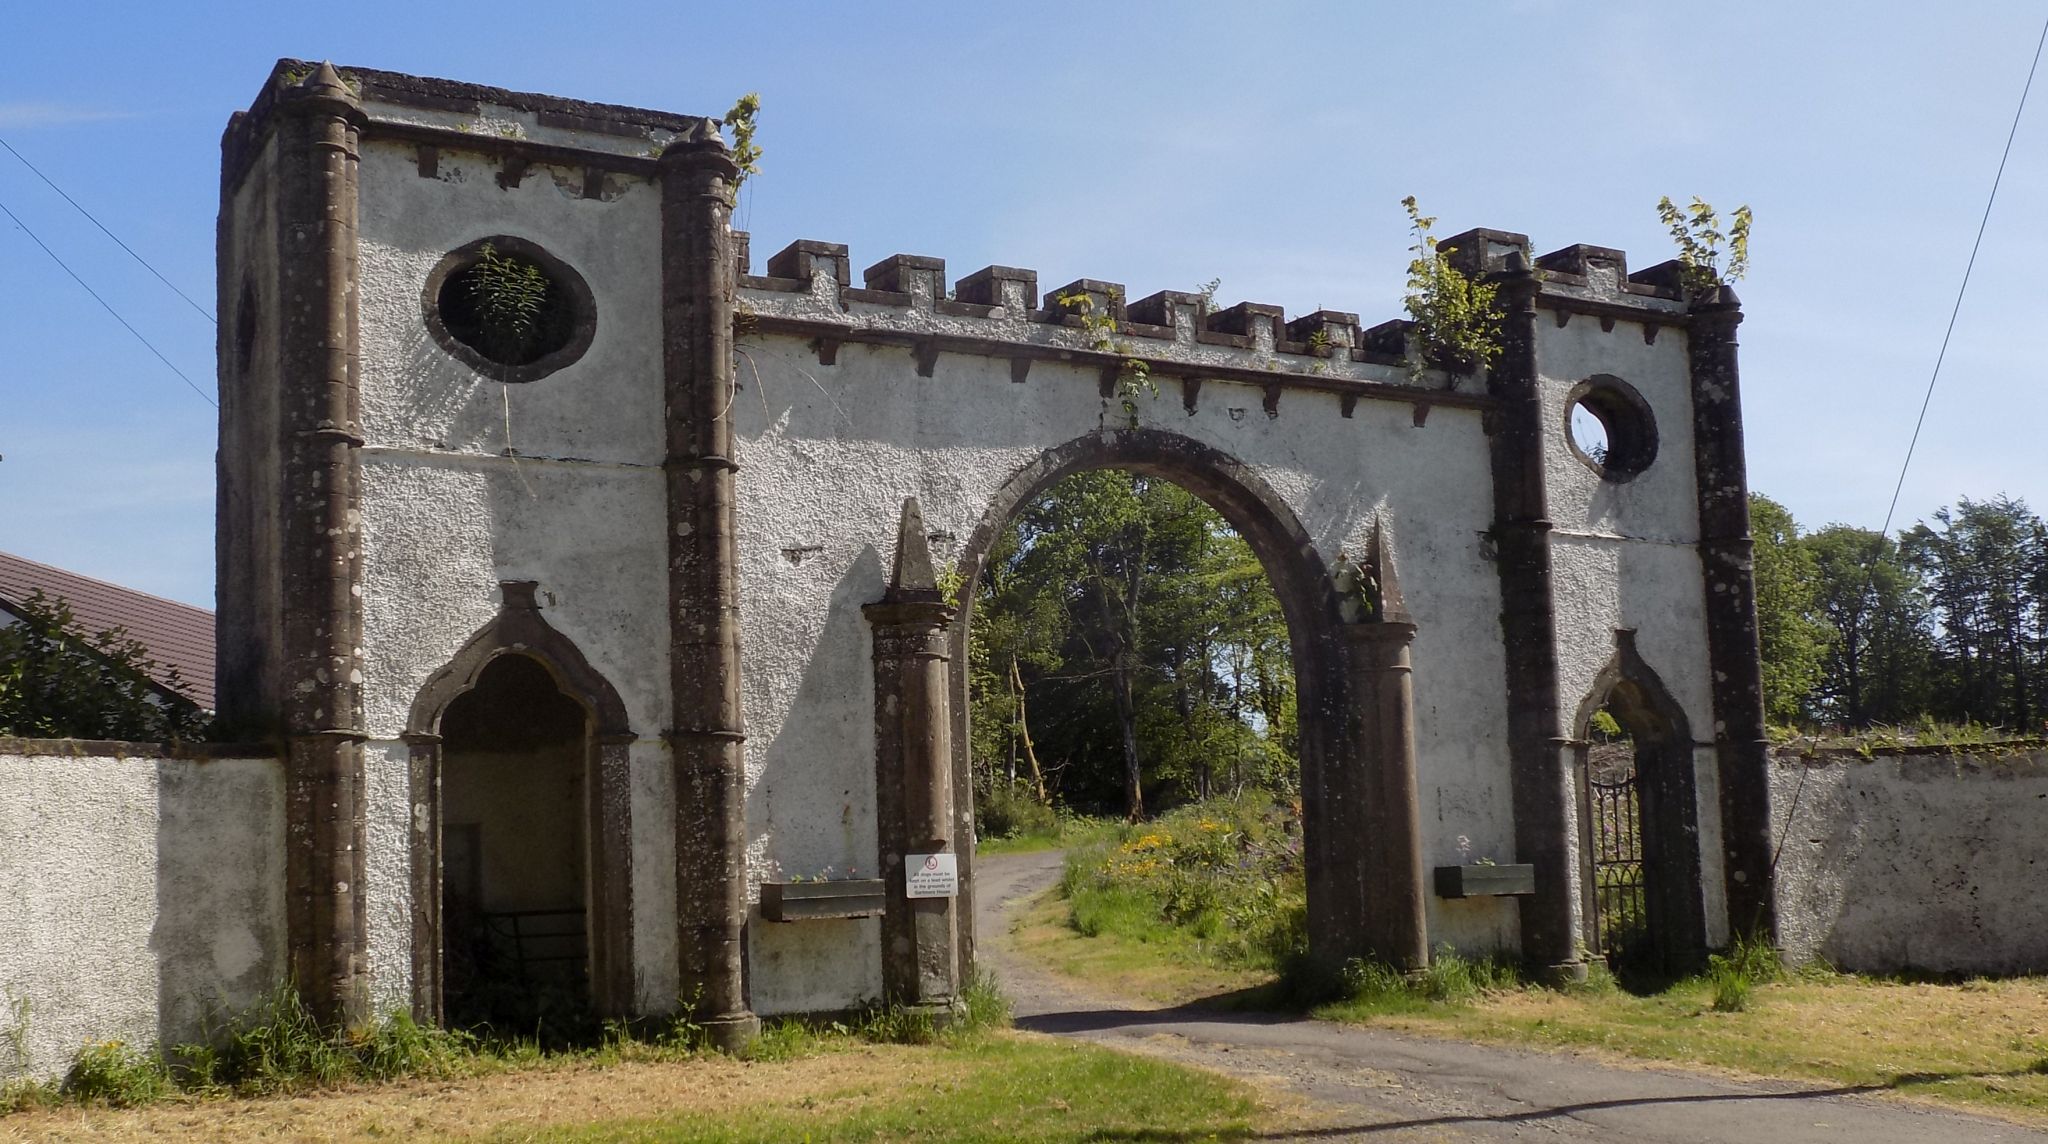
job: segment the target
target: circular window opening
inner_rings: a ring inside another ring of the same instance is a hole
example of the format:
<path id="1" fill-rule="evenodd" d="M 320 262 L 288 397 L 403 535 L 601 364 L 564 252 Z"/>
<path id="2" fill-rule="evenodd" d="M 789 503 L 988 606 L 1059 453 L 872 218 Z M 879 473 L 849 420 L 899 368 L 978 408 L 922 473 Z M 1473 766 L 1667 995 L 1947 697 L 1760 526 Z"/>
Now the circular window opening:
<path id="1" fill-rule="evenodd" d="M 1574 454 L 1603 478 L 1614 481 L 1626 481 L 1649 468 L 1658 452 L 1655 422 L 1648 405 L 1639 392 L 1620 379 L 1601 374 L 1576 386 L 1566 402 L 1566 437 Z"/>
<path id="2" fill-rule="evenodd" d="M 423 298 L 429 329 L 444 349 L 477 371 L 498 381 L 517 382 L 536 380 L 577 360 L 588 347 L 595 331 L 595 315 L 589 289 L 579 274 L 531 242 L 507 236 L 493 236 L 464 246 L 446 256 L 429 276 Z"/>

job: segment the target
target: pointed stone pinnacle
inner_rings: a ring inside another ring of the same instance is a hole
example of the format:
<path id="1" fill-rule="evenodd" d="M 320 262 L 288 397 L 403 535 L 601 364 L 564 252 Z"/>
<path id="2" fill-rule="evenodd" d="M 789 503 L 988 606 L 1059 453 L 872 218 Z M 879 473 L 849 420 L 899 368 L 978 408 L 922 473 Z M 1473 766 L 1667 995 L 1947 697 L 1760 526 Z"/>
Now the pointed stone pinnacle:
<path id="1" fill-rule="evenodd" d="M 1376 522 L 1373 528 L 1365 564 L 1370 575 L 1377 586 L 1379 601 L 1379 619 L 1384 622 L 1412 623 L 1405 606 L 1383 525 Z"/>
<path id="2" fill-rule="evenodd" d="M 937 580 L 920 507 L 915 497 L 909 497 L 903 504 L 894 563 L 888 593 L 889 599 L 936 599 L 938 595 Z"/>
<path id="3" fill-rule="evenodd" d="M 315 70 L 297 85 L 304 94 L 329 98 L 351 103 L 359 102 L 356 93 L 347 84 L 329 61 L 322 61 Z"/>

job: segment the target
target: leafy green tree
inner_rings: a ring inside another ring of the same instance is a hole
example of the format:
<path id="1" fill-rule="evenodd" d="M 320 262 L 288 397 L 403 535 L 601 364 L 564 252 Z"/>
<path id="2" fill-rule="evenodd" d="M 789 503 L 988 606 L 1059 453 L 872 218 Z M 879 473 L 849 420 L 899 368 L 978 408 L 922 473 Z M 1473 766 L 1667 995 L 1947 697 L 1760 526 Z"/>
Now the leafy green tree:
<path id="1" fill-rule="evenodd" d="M 1208 505 L 1170 481 L 1114 470 L 1071 476 L 1022 508 L 982 569 L 970 646 L 972 748 L 983 795 L 1029 777 L 1033 757 L 1067 804 L 1091 809 L 1117 805 L 1131 818 L 1145 816 L 1154 796 L 1198 798 L 1228 787 L 1293 781 L 1293 678 L 1283 616 L 1255 556 Z"/>
<path id="2" fill-rule="evenodd" d="M 1816 715 L 1852 727 L 1915 721 L 1932 709 L 1933 638 L 1932 619 L 1919 572 L 1906 564 L 1896 543 L 1875 531 L 1834 524 L 1802 538 L 1801 543 L 1815 558 L 1817 615 L 1831 629 L 1811 703 Z"/>
<path id="3" fill-rule="evenodd" d="M 1923 576 L 1938 622 L 1942 677 L 1938 685 L 1942 716 L 2014 727 L 2033 727 L 2041 709 L 2038 679 L 2044 647 L 2044 601 L 2048 597 L 2048 529 L 2022 500 L 2000 495 L 1984 502 L 1961 498 L 1955 508 L 1936 511 L 1933 524 L 1921 523 L 1906 532 L 1900 542 L 1905 562 Z"/>
<path id="4" fill-rule="evenodd" d="M 118 628 L 96 633 L 85 632 L 64 600 L 48 598 L 39 589 L 20 605 L 18 622 L 0 627 L 0 734 L 41 738 L 75 738 L 144 741 L 179 741 L 201 736 L 207 723 L 204 713 L 186 699 L 159 695 L 151 681 L 153 677 L 174 685 L 179 680 L 175 669 L 158 671 L 145 647 Z"/>
<path id="5" fill-rule="evenodd" d="M 1766 717 L 1778 723 L 1793 723 L 1802 716 L 1808 696 L 1820 678 L 1828 641 L 1829 630 L 1815 618 L 1817 565 L 1813 553 L 1801 544 L 1796 521 L 1782 505 L 1761 494 L 1750 495 L 1751 530 L 1754 541 L 1754 568 Z"/>

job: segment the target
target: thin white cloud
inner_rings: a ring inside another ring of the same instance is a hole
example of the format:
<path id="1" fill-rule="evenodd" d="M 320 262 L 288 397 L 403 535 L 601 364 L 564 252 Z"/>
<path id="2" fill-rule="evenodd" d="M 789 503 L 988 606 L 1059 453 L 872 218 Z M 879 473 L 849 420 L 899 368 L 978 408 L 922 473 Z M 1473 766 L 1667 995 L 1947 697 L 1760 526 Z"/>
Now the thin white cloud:
<path id="1" fill-rule="evenodd" d="M 110 111 L 74 105 L 44 102 L 0 102 L 0 129 L 32 129 L 125 118 L 127 113 Z"/>

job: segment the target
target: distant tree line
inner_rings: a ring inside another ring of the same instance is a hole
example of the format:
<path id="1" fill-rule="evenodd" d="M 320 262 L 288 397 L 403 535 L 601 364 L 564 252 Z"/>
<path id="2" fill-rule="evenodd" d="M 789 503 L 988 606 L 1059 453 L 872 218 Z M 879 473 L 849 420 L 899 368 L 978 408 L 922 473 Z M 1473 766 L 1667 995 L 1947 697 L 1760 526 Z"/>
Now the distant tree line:
<path id="1" fill-rule="evenodd" d="M 2048 712 L 2048 525 L 2021 500 L 2002 495 L 1978 502 L 1965 498 L 1891 539 L 1871 530 L 1836 524 L 1804 533 L 1784 506 L 1756 494 L 1751 511 L 1767 714 L 1774 723 L 1861 727 L 1931 721 L 1977 723 L 2039 733 Z"/>

